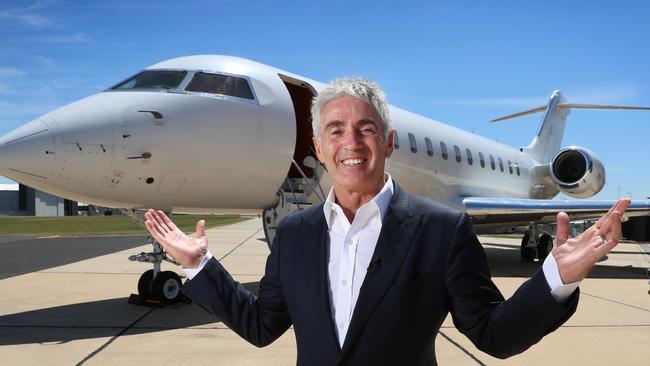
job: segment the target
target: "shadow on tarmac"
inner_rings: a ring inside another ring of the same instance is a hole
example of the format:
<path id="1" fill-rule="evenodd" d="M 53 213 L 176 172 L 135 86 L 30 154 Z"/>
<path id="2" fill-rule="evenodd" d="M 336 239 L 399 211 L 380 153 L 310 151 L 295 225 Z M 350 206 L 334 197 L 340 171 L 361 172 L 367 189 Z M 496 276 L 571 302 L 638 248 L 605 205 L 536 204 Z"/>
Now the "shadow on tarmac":
<path id="1" fill-rule="evenodd" d="M 488 261 L 489 266 L 493 277 L 530 277 L 537 271 L 541 269 L 541 262 L 526 263 L 521 261 L 520 256 L 520 252 L 518 247 L 495 244 L 486 244 L 503 248 L 484 247 Z M 624 266 L 596 265 L 589 274 L 587 278 L 626 279 L 648 279 L 647 268 L 637 267 L 630 265 Z M 627 252 L 623 254 L 632 254 L 636 255 L 637 253 L 629 253 Z M 645 253 L 639 252 L 641 254 L 645 255 Z"/>
<path id="2" fill-rule="evenodd" d="M 157 308 L 128 304 L 128 297 L 111 299 L 66 305 L 0 316 L 0 346 L 28 344 L 62 344 L 76 340 L 108 337 L 112 337 L 125 333 L 132 335 L 203 326 L 207 328 L 224 327 L 216 317 L 196 304 L 178 304 Z M 258 292 L 259 282 L 242 283 L 249 291 Z"/>
<path id="3" fill-rule="evenodd" d="M 145 244 L 147 239 L 146 234 L 136 236 L 112 236 L 80 237 L 29 238 L 0 236 L 0 280 L 11 277 L 68 264 L 137 247 Z"/>

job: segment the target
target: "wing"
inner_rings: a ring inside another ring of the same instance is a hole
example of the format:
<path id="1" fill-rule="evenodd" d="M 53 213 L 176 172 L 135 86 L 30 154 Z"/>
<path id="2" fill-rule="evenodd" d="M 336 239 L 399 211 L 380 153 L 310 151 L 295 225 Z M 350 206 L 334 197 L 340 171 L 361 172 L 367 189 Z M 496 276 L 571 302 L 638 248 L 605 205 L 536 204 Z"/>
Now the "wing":
<path id="1" fill-rule="evenodd" d="M 607 212 L 616 201 L 611 200 L 548 200 L 469 197 L 463 200 L 463 210 L 471 217 L 477 232 L 482 233 L 495 232 L 504 229 L 525 226 L 531 223 L 541 224 L 548 223 L 554 223 L 557 213 L 563 211 L 568 214 L 572 221 L 598 218 Z M 636 216 L 650 215 L 650 201 L 643 201 L 637 200 L 632 202 L 629 208 L 623 216 L 624 220 Z"/>

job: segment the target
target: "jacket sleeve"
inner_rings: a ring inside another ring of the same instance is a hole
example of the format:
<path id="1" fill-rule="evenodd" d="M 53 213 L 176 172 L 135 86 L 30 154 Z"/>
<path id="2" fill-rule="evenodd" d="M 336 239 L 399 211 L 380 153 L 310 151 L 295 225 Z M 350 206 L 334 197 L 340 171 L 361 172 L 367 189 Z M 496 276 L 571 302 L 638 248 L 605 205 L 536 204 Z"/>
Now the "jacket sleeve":
<path id="1" fill-rule="evenodd" d="M 527 281 L 520 286 L 510 299 L 505 300 L 491 279 L 486 257 L 482 247 L 475 234 L 467 214 L 462 214 L 456 226 L 446 265 L 446 281 L 449 306 L 455 326 L 464 334 L 481 350 L 495 357 L 504 358 L 523 352 L 565 322 L 576 311 L 579 294 L 578 290 L 563 304 L 558 303 L 552 296 L 541 268 Z"/>
<path id="2" fill-rule="evenodd" d="M 273 243 L 271 253 L 267 259 L 265 273 L 260 282 L 260 288 L 258 296 L 244 288 L 240 283 L 236 282 L 223 266 L 213 257 L 208 263 L 192 280 L 185 283 L 182 289 L 184 293 L 201 306 L 211 312 L 225 324 L 242 337 L 255 346 L 262 347 L 271 343 L 282 335 L 291 326 L 291 320 L 283 294 L 280 277 L 279 261 L 281 246 L 281 230 L 279 226 Z"/>

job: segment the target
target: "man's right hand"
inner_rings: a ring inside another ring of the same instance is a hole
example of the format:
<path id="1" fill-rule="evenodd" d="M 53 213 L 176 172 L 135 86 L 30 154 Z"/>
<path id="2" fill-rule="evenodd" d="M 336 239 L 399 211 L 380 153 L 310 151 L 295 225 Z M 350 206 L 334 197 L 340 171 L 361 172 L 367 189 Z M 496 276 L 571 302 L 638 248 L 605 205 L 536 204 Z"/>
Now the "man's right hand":
<path id="1" fill-rule="evenodd" d="M 162 246 L 165 251 L 185 268 L 195 268 L 200 264 L 208 249 L 208 242 L 205 233 L 205 220 L 198 221 L 196 225 L 196 235 L 189 236 L 182 232 L 169 218 L 164 212 L 150 209 L 145 213 L 145 226 L 153 238 Z"/>

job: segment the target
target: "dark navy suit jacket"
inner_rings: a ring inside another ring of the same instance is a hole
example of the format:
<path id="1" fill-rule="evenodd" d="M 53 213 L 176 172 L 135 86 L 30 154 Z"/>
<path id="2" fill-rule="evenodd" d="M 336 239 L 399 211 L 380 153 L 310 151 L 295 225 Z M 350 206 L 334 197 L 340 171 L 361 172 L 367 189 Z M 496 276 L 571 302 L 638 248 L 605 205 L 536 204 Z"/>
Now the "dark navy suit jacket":
<path id="1" fill-rule="evenodd" d="M 361 288 L 344 344 L 340 348 L 335 331 L 329 297 L 328 272 L 328 230 L 321 204 L 287 217 L 278 228 L 257 297 L 233 279 L 217 260 L 211 259 L 203 270 L 183 287 L 184 292 L 196 302 L 209 310 L 228 326 L 249 342 L 260 347 L 270 344 L 293 325 L 297 344 L 297 364 L 309 366 L 328 365 L 436 365 L 434 340 L 446 315 L 451 312 L 455 326 L 481 350 L 496 357 L 504 358 L 522 352 L 566 321 L 577 308 L 578 291 L 563 305 L 554 300 L 541 269 L 520 287 L 510 299 L 505 300 L 492 281 L 483 249 L 476 237 L 467 215 L 424 198 L 410 195 L 394 183 L 394 192 L 373 256 L 374 269 L 368 272 Z"/>

